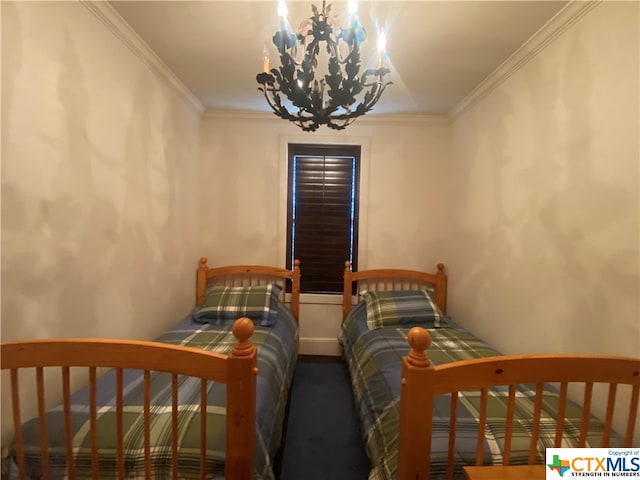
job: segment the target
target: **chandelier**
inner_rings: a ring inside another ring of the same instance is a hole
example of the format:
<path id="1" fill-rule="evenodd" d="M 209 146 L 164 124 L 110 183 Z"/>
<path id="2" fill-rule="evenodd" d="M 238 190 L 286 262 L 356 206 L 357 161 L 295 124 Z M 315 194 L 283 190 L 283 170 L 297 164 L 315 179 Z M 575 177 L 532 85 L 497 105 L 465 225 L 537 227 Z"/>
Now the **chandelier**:
<path id="1" fill-rule="evenodd" d="M 380 34 L 378 42 L 378 61 L 376 69 L 366 69 L 361 75 L 360 46 L 366 37 L 365 29 L 360 25 L 357 13 L 357 2 L 353 0 L 349 2 L 348 22 L 344 27 L 340 25 L 338 17 L 331 15 L 331 6 L 323 0 L 321 12 L 312 4 L 313 16 L 302 22 L 297 33 L 292 33 L 286 19 L 287 11 L 284 1 L 280 0 L 278 10 L 280 17 L 280 28 L 274 35 L 272 40 L 279 53 L 281 66 L 269 70 L 269 57 L 265 46 L 263 62 L 263 72 L 258 74 L 256 79 L 269 105 L 277 116 L 292 122 L 306 131 L 316 131 L 321 124 L 337 130 L 343 130 L 358 117 L 370 111 L 379 100 L 388 83 L 382 79 L 391 71 L 385 67 L 384 33 Z M 324 72 L 318 72 L 318 59 L 322 44 L 326 44 L 327 64 Z M 288 106 L 282 101 L 285 97 L 288 101 Z"/>

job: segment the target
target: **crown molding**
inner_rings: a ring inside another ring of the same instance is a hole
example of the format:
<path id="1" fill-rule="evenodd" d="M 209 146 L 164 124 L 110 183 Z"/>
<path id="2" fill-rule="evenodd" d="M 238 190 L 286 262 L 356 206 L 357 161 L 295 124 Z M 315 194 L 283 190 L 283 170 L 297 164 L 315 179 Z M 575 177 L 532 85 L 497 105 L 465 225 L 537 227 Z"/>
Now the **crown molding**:
<path id="1" fill-rule="evenodd" d="M 407 114 L 403 115 L 397 114 L 369 114 L 359 117 L 356 121 L 359 123 L 380 123 L 389 124 L 412 123 L 435 124 L 448 124 L 451 119 L 449 115 L 445 114 L 433 114 L 429 115 L 415 114 Z M 237 120 L 280 121 L 282 120 L 271 112 L 241 111 L 212 109 L 206 109 L 203 114 L 203 118 L 208 119 L 216 119 Z"/>
<path id="2" fill-rule="evenodd" d="M 450 110 L 450 118 L 455 119 L 488 95 L 521 68 L 534 58 L 547 46 L 578 21 L 587 13 L 603 0 L 572 0 L 534 34 L 515 52 L 455 106 Z"/>
<path id="3" fill-rule="evenodd" d="M 132 28 L 113 8 L 107 1 L 101 0 L 81 0 L 81 3 L 92 13 L 137 57 L 155 74 L 161 79 L 164 80 L 178 92 L 198 114 L 204 113 L 204 106 L 197 98 L 172 71 L 139 36 Z"/>
<path id="4" fill-rule="evenodd" d="M 235 110 L 213 109 L 209 108 L 205 110 L 204 109 L 203 118 L 218 119 L 241 120 L 258 120 L 265 121 L 275 119 L 274 113 L 268 112 L 246 111 Z"/>
<path id="5" fill-rule="evenodd" d="M 437 124 L 446 124 L 450 123 L 451 119 L 449 114 L 369 114 L 361 117 L 356 121 L 364 123 L 382 123 L 393 124 L 410 123 Z"/>

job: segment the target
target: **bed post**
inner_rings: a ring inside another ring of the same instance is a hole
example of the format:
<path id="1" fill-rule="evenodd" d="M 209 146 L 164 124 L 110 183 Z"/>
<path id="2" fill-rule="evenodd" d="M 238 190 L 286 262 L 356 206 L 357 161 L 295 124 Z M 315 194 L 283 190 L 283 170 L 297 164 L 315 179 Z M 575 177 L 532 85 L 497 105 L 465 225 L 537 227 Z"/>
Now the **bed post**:
<path id="1" fill-rule="evenodd" d="M 300 268 L 300 260 L 295 258 L 294 263 L 292 279 L 291 304 L 291 309 L 297 324 L 299 325 L 300 291 L 300 279 L 301 275 Z"/>
<path id="2" fill-rule="evenodd" d="M 352 294 L 351 296 L 352 288 L 352 281 L 351 262 L 346 260 L 343 278 L 344 283 L 343 286 L 343 318 L 345 318 L 347 314 L 351 310 Z"/>
<path id="3" fill-rule="evenodd" d="M 225 479 L 238 480 L 251 480 L 254 475 L 255 449 L 256 395 L 257 349 L 250 340 L 254 330 L 253 321 L 243 316 L 234 323 L 232 331 L 237 340 L 231 353 L 228 357 L 227 398 L 227 420 L 225 474 Z"/>
<path id="4" fill-rule="evenodd" d="M 207 262 L 208 261 L 206 257 L 201 257 L 199 262 L 199 266 L 197 272 L 197 286 L 196 291 L 197 295 L 196 302 L 196 306 L 201 305 L 204 301 L 206 296 L 207 278 L 207 273 L 208 269 Z"/>
<path id="5" fill-rule="evenodd" d="M 443 263 L 437 263 L 437 271 L 436 275 L 439 280 L 439 284 L 436 290 L 436 296 L 435 300 L 437 305 L 441 307 L 442 312 L 446 314 L 446 306 L 447 284 L 447 277 L 444 271 L 445 267 Z"/>
<path id="6" fill-rule="evenodd" d="M 411 347 L 410 352 L 403 358 L 400 400 L 399 435 L 398 461 L 397 480 L 404 480 L 408 479 L 425 480 L 429 479 L 433 401 L 433 394 L 428 375 L 434 369 L 430 365 L 430 361 L 425 351 L 431 343 L 431 338 L 428 331 L 420 327 L 414 327 L 408 333 L 408 341 Z"/>

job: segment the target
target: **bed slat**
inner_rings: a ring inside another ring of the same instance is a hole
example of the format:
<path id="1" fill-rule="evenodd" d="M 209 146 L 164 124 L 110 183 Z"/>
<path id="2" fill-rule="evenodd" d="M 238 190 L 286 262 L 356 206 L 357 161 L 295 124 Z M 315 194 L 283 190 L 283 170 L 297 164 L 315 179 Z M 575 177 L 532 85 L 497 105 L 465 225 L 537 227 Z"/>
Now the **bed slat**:
<path id="1" fill-rule="evenodd" d="M 639 405 L 640 389 L 640 385 L 635 385 L 632 390 L 630 406 L 629 407 L 627 428 L 625 434 L 625 445 L 631 446 L 633 439 Z"/>
<path id="2" fill-rule="evenodd" d="M 516 385 L 511 384 L 509 387 L 508 401 L 507 406 L 507 410 L 506 415 L 507 419 L 505 435 L 505 449 L 503 455 L 503 465 L 509 465 L 510 461 L 512 437 L 513 433 L 513 424 L 515 412 L 515 401 Z"/>
<path id="3" fill-rule="evenodd" d="M 554 443 L 555 448 L 561 448 L 562 437 L 564 429 L 564 422 L 567 402 L 568 382 L 561 382 L 560 387 L 560 391 L 558 401 L 558 409 L 556 419 L 556 429 Z"/>
<path id="4" fill-rule="evenodd" d="M 178 375 L 172 372 L 172 478 L 175 480 L 178 478 L 178 461 L 177 463 L 178 455 Z"/>
<path id="5" fill-rule="evenodd" d="M 477 444 L 476 451 L 476 465 L 482 465 L 483 461 L 484 447 L 484 435 L 486 426 L 487 418 L 488 388 L 482 388 L 480 391 L 480 408 L 478 426 Z"/>
<path id="6" fill-rule="evenodd" d="M 118 451 L 117 456 L 118 468 L 117 466 L 118 478 L 122 480 L 125 478 L 124 442 L 124 404 L 123 391 L 124 387 L 123 382 L 123 369 L 119 367 L 116 371 L 116 407 L 117 411 L 116 415 L 117 427 L 117 447 Z"/>
<path id="7" fill-rule="evenodd" d="M 532 432 L 531 432 L 529 456 L 528 460 L 529 464 L 534 464 L 536 455 L 537 447 L 540 431 L 540 424 L 542 407 L 543 397 L 543 390 L 544 386 L 543 383 L 538 382 L 536 385 L 533 418 Z"/>
<path id="8" fill-rule="evenodd" d="M 72 441 L 71 418 L 70 391 L 70 371 L 69 367 L 62 367 L 63 400 L 64 408 L 65 436 L 67 471 L 69 480 L 75 479 L 75 469 L 72 451 Z"/>
<path id="9" fill-rule="evenodd" d="M 206 380 L 202 380 L 201 383 L 200 421 L 200 472 L 201 478 L 205 478 L 206 470 L 206 434 L 207 430 L 206 426 L 207 396 L 207 384 Z"/>
<path id="10" fill-rule="evenodd" d="M 457 416 L 458 392 L 453 392 L 451 395 L 450 409 L 451 415 L 449 429 L 448 448 L 449 446 L 448 455 L 448 462 L 446 476 L 447 479 L 452 479 L 454 471 L 453 468 L 454 466 L 456 434 Z"/>
<path id="11" fill-rule="evenodd" d="M 44 372 L 42 367 L 37 367 L 36 370 L 37 395 L 38 403 L 39 428 L 41 453 L 43 468 L 47 471 L 49 468 L 49 457 L 47 443 L 47 429 L 45 411 L 45 400 L 44 377 Z"/>
<path id="12" fill-rule="evenodd" d="M 18 372 L 17 367 L 10 370 L 12 397 L 12 404 L 16 451 L 16 456 L 18 467 L 19 478 L 22 480 L 26 478 L 25 460 L 24 453 L 22 434 L 20 427 L 22 423 L 21 418 Z"/>
<path id="13" fill-rule="evenodd" d="M 585 386 L 584 398 L 582 404 L 583 408 L 582 415 L 580 431 L 580 435 L 578 445 L 579 448 L 584 448 L 586 444 L 586 440 L 588 432 L 590 416 L 591 406 L 591 402 L 593 390 L 593 383 L 589 382 Z"/>
<path id="14" fill-rule="evenodd" d="M 603 431 L 602 445 L 601 445 L 604 449 L 609 444 L 612 428 L 613 418 L 615 406 L 616 393 L 617 389 L 617 384 L 610 384 L 607 406 L 605 418 L 604 433 Z"/>
<path id="15" fill-rule="evenodd" d="M 90 418 L 91 440 L 91 452 L 92 478 L 95 480 L 99 480 L 99 465 L 97 431 L 97 402 L 96 379 L 97 378 L 96 371 L 96 367 L 91 366 L 89 369 L 90 404 Z"/>
<path id="16" fill-rule="evenodd" d="M 151 383 L 150 376 L 150 371 L 145 369 L 143 375 L 144 394 L 143 395 L 143 412 L 144 436 L 145 466 L 145 472 L 146 478 L 151 478 L 151 459 L 150 442 L 151 438 L 150 429 L 151 428 L 150 413 L 151 390 L 150 383 Z"/>

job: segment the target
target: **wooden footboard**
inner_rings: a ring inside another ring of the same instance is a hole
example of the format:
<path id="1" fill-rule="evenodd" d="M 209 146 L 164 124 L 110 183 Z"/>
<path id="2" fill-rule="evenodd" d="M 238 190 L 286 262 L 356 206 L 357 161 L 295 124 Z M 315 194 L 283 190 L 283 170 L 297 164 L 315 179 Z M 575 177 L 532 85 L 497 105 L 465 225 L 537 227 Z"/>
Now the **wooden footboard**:
<path id="1" fill-rule="evenodd" d="M 429 332 L 419 327 L 409 330 L 408 338 L 412 350 L 403 358 L 399 429 L 398 479 L 428 479 L 430 473 L 434 398 L 439 395 L 451 394 L 447 478 L 453 477 L 456 431 L 456 414 L 459 391 L 480 389 L 480 401 L 476 465 L 482 465 L 485 426 L 487 421 L 488 389 L 495 386 L 508 386 L 506 418 L 505 449 L 503 453 L 503 465 L 509 465 L 513 423 L 512 418 L 516 403 L 516 385 L 535 384 L 535 395 L 528 464 L 534 464 L 539 434 L 543 384 L 550 383 L 558 384 L 558 411 L 555 434 L 555 448 L 561 447 L 569 386 L 582 383 L 584 390 L 578 447 L 584 447 L 590 423 L 590 409 L 594 385 L 600 383 L 608 385 L 608 399 L 601 444 L 594 447 L 609 447 L 617 395 L 623 385 L 630 390 L 630 400 L 626 416 L 626 426 L 623 434 L 625 447 L 631 447 L 638 413 L 640 385 L 640 359 L 610 356 L 582 355 L 509 355 L 454 362 L 431 367 L 426 351 L 431 341 Z"/>
<path id="2" fill-rule="evenodd" d="M 123 369 L 136 369 L 144 372 L 144 422 L 145 478 L 151 478 L 150 450 L 152 446 L 149 397 L 151 388 L 150 372 L 166 372 L 172 374 L 171 395 L 172 464 L 173 478 L 178 478 L 178 376 L 196 377 L 201 383 L 200 412 L 207 412 L 207 381 L 227 383 L 225 479 L 248 480 L 254 476 L 257 351 L 250 339 L 254 329 L 253 321 L 243 317 L 234 323 L 233 333 L 237 340 L 229 356 L 192 348 L 154 342 L 98 339 L 51 339 L 3 343 L 0 347 L 1 369 L 10 371 L 13 417 L 15 433 L 15 458 L 20 478 L 26 478 L 24 448 L 20 429 L 24 420 L 21 415 L 26 401 L 33 401 L 37 406 L 39 420 L 41 460 L 45 478 L 49 478 L 49 458 L 47 440 L 45 372 L 50 373 L 48 367 L 57 367 L 61 373 L 65 422 L 66 462 L 70 478 L 74 477 L 74 465 L 72 447 L 70 401 L 70 371 L 72 367 L 86 367 L 89 373 L 91 444 L 92 453 L 91 464 L 93 478 L 100 478 L 96 426 L 98 415 L 96 404 L 96 381 L 98 368 L 105 367 L 116 369 L 117 392 L 116 397 L 117 467 L 119 478 L 125 478 L 125 456 L 123 440 Z M 35 368 L 36 399 L 20 398 L 21 371 Z M 205 478 L 205 457 L 207 446 L 207 415 L 201 415 L 200 430 L 200 477 Z"/>

